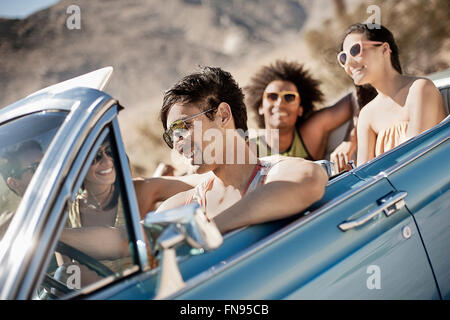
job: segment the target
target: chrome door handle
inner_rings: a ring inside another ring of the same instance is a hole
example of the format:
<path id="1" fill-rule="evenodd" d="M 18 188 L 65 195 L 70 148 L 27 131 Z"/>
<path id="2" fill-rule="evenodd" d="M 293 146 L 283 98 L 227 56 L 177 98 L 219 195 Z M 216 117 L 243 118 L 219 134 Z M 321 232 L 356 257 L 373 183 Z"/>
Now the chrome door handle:
<path id="1" fill-rule="evenodd" d="M 366 223 L 383 211 L 387 217 L 396 212 L 405 206 L 404 198 L 407 196 L 407 192 L 400 191 L 398 192 L 392 193 L 387 196 L 383 198 L 379 201 L 379 206 L 365 215 L 357 219 L 353 220 L 346 221 L 342 223 L 338 226 L 342 231 L 346 231 L 362 225 Z"/>

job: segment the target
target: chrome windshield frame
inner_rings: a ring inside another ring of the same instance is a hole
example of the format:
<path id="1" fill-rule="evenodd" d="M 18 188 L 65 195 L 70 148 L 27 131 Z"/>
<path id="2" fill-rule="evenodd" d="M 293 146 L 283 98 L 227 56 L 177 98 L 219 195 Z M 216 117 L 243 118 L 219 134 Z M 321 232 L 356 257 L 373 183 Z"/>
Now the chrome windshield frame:
<path id="1" fill-rule="evenodd" d="M 4 123 L 28 114 L 45 110 L 56 110 L 50 100 L 70 101 L 59 108 L 70 112 L 51 142 L 18 208 L 4 237 L 0 243 L 0 299 L 26 299 L 30 297 L 36 275 L 41 273 L 43 267 L 41 263 L 49 249 L 48 243 L 39 240 L 50 228 L 53 233 L 54 229 L 60 218 L 52 216 L 54 203 L 62 197 L 69 198 L 71 190 L 64 188 L 64 181 L 83 142 L 97 122 L 114 104 L 121 108 L 117 101 L 101 91 L 85 88 L 76 88 L 54 95 L 43 94 L 31 97 L 11 106 L 0 112 L 0 123 Z"/>

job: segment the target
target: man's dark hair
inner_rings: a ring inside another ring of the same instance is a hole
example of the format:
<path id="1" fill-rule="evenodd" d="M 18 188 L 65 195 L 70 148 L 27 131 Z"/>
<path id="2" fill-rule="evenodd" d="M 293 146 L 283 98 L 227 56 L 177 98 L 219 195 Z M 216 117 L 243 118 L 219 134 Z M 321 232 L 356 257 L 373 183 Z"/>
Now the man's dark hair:
<path id="1" fill-rule="evenodd" d="M 8 177 L 19 178 L 18 174 L 22 169 L 19 163 L 19 159 L 22 155 L 30 150 L 37 150 L 42 152 L 42 148 L 40 144 L 35 140 L 28 140 L 12 147 L 2 153 L 0 161 L 0 173 L 5 181 L 5 183 Z"/>
<path id="2" fill-rule="evenodd" d="M 319 88 L 320 82 L 312 78 L 302 65 L 296 62 L 290 62 L 281 60 L 277 60 L 276 62 L 268 66 L 264 66 L 252 77 L 249 85 L 244 88 L 246 96 L 246 105 L 256 112 L 258 123 L 261 127 L 264 127 L 264 116 L 258 114 L 258 109 L 262 104 L 263 94 L 266 88 L 272 81 L 279 80 L 292 82 L 296 87 L 299 93 L 302 107 L 303 107 L 303 117 L 298 117 L 296 125 L 298 125 L 310 116 L 314 110 L 315 104 L 323 102 L 323 94 Z"/>
<path id="3" fill-rule="evenodd" d="M 236 129 L 241 129 L 247 132 L 247 114 L 242 90 L 229 72 L 227 72 L 217 67 L 201 67 L 200 71 L 184 77 L 171 88 L 165 92 L 163 103 L 160 113 L 160 116 L 164 129 L 167 129 L 167 117 L 170 109 L 175 103 L 190 104 L 197 104 L 201 111 L 204 111 L 213 108 L 217 108 L 221 102 L 225 102 L 230 106 Z M 210 120 L 214 120 L 214 115 L 217 109 L 205 114 Z"/>

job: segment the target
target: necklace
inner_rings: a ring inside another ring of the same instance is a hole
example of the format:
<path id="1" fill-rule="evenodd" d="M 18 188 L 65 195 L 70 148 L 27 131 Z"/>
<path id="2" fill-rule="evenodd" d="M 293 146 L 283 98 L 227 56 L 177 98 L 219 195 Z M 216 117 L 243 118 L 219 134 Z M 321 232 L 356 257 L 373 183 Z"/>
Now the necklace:
<path id="1" fill-rule="evenodd" d="M 102 206 L 102 204 L 94 194 L 92 191 L 91 193 L 88 193 L 92 196 L 90 197 L 96 202 L 93 204 L 88 204 L 88 208 L 89 207 L 93 209 L 102 210 L 105 205 Z M 110 201 L 111 196 L 113 192 L 114 188 L 111 186 L 107 192 L 108 192 L 103 202 L 107 205 Z M 101 195 L 105 193 L 102 193 L 98 195 Z"/>

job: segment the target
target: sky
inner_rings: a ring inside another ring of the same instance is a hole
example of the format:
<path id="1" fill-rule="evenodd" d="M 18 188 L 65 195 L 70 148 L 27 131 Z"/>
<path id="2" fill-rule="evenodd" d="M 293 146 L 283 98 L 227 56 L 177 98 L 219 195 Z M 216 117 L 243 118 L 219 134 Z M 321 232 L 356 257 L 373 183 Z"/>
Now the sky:
<path id="1" fill-rule="evenodd" d="M 27 17 L 33 13 L 40 10 L 50 6 L 60 1 L 58 0 L 0 0 L 0 18 L 17 18 L 22 19 Z"/>

